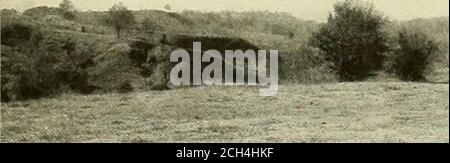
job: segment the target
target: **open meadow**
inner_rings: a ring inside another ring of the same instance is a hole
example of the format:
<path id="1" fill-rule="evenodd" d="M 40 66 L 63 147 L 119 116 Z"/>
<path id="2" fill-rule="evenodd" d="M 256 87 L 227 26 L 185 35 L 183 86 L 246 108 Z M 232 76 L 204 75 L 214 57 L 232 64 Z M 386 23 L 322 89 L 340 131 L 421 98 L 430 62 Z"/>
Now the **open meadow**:
<path id="1" fill-rule="evenodd" d="M 165 91 L 156 91 L 126 94 L 80 96 L 76 95 L 64 95 L 57 98 L 8 103 L 1 106 L 2 129 L 1 142 L 445 142 L 449 142 L 449 84 L 394 83 L 367 83 L 342 83 L 311 85 L 281 85 L 278 95 L 271 97 L 260 97 L 257 88 L 239 87 L 202 87 Z"/>

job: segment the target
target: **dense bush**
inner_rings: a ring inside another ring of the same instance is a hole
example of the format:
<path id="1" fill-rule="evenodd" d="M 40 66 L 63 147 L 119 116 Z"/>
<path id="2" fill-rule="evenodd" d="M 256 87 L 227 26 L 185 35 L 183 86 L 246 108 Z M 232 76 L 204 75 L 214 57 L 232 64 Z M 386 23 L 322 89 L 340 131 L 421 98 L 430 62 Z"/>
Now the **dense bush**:
<path id="1" fill-rule="evenodd" d="M 401 80 L 412 81 L 419 81 L 424 80 L 424 72 L 428 65 L 431 63 L 431 59 L 435 56 L 434 53 L 438 50 L 436 45 L 428 36 L 421 32 L 409 32 L 405 30 L 399 32 L 398 39 L 399 48 L 395 55 L 394 63 L 393 68 L 395 72 Z"/>
<path id="2" fill-rule="evenodd" d="M 56 75 L 52 69 L 51 64 L 45 64 L 51 61 L 50 55 L 43 54 L 35 55 L 31 55 L 31 50 L 28 50 L 21 52 L 7 48 L 2 47 L 2 58 L 1 71 L 2 75 L 1 78 L 2 82 L 1 87 L 2 97 L 2 101 L 17 100 L 23 100 L 32 98 L 36 98 L 51 95 L 54 91 L 54 84 L 58 83 L 51 77 Z"/>
<path id="3" fill-rule="evenodd" d="M 63 0 L 59 5 L 59 7 L 61 11 L 61 15 L 65 18 L 69 20 L 75 20 L 77 17 L 77 11 L 76 11 L 74 6 L 70 0 Z"/>
<path id="4" fill-rule="evenodd" d="M 3 17 L 7 17 L 16 16 L 20 14 L 19 12 L 13 9 L 2 9 L 1 12 L 1 16 Z"/>
<path id="5" fill-rule="evenodd" d="M 314 83 L 329 82 L 336 81 L 336 78 L 327 66 L 327 62 L 325 61 L 323 56 L 315 49 L 305 45 L 297 49 L 286 51 L 280 51 L 279 62 L 279 76 L 284 82 L 309 84 Z"/>
<path id="6" fill-rule="evenodd" d="M 32 35 L 33 30 L 32 27 L 23 24 L 15 23 L 13 24 L 7 25 L 1 28 L 1 44 L 5 45 L 12 46 L 21 42 L 26 42 L 30 40 Z"/>
<path id="7" fill-rule="evenodd" d="M 27 64 L 27 57 L 22 53 L 18 52 L 14 50 L 10 47 L 3 45 L 1 45 L 1 80 L 1 101 L 8 101 L 14 99 L 14 93 L 11 93 L 11 91 L 17 90 L 16 85 L 18 78 L 18 77 L 24 70 L 22 69 L 26 68 Z"/>
<path id="8" fill-rule="evenodd" d="M 153 47 L 153 45 L 143 40 L 136 40 L 129 43 L 130 51 L 128 52 L 128 56 L 136 66 L 140 66 L 146 62 L 147 60 L 148 51 L 152 49 Z"/>
<path id="9" fill-rule="evenodd" d="M 386 34 L 381 30 L 385 22 L 383 17 L 377 14 L 372 5 L 364 4 L 359 1 L 354 1 L 348 0 L 343 2 L 337 3 L 334 7 L 334 14 L 329 16 L 328 21 L 318 32 L 316 32 L 310 40 L 311 45 L 320 49 L 324 52 L 325 57 L 331 64 L 331 68 L 335 70 L 338 74 L 341 81 L 351 81 L 362 80 L 369 76 L 372 71 L 382 68 L 384 58 L 384 54 L 388 49 L 386 42 Z"/>
<path id="10" fill-rule="evenodd" d="M 125 81 L 121 83 L 120 83 L 117 89 L 119 93 L 128 93 L 132 92 L 134 88 L 133 87 L 131 83 L 129 82 L 131 81 Z"/>
<path id="11" fill-rule="evenodd" d="M 30 39 L 23 39 L 19 42 L 13 42 L 7 45 L 2 43 L 1 84 L 2 101 L 31 99 L 55 95 L 62 92 L 66 92 L 71 90 L 83 93 L 88 86 L 87 81 L 86 63 L 92 58 L 88 52 L 81 50 L 75 50 L 79 48 L 84 49 L 84 47 L 80 47 L 73 41 L 66 37 L 48 34 L 43 34 L 39 29 L 23 25 L 13 24 L 12 26 L 23 26 L 31 30 L 33 34 Z"/>
<path id="12" fill-rule="evenodd" d="M 95 61 L 97 66 L 91 69 L 90 80 L 92 84 L 100 88 L 102 92 L 124 92 L 124 88 L 128 88 L 127 83 L 133 82 L 133 85 L 140 78 L 139 71 L 139 67 L 136 66 L 133 60 L 129 58 L 129 54 L 131 50 L 128 44 L 124 43 L 114 45 L 107 50 L 97 56 Z"/>
<path id="13" fill-rule="evenodd" d="M 128 10 L 126 6 L 122 3 L 117 3 L 119 4 L 115 4 L 112 8 L 109 9 L 109 13 L 111 17 L 111 22 L 116 32 L 118 38 L 121 38 L 121 34 L 122 30 L 129 28 L 135 25 L 136 22 L 135 17 L 132 11 Z"/>

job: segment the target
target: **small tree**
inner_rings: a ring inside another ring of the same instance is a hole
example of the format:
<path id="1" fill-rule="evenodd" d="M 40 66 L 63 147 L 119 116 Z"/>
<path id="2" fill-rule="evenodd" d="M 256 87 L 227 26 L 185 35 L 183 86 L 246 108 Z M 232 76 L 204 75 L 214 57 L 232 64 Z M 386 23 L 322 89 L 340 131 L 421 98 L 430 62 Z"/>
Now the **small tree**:
<path id="1" fill-rule="evenodd" d="M 111 15 L 112 25 L 113 25 L 115 30 L 116 30 L 117 36 L 120 40 L 121 35 L 120 35 L 122 30 L 130 27 L 134 25 L 136 21 L 135 22 L 135 18 L 132 12 L 126 8 L 123 3 L 117 3 L 119 4 L 115 4 L 109 11 L 110 17 Z"/>
<path id="2" fill-rule="evenodd" d="M 338 74 L 340 79 L 344 81 L 350 81 L 361 80 L 369 76 L 370 72 L 382 68 L 384 58 L 384 54 L 388 49 L 386 41 L 386 35 L 382 30 L 382 28 L 385 23 L 385 19 L 375 11 L 372 4 L 363 3 L 359 1 L 347 0 L 334 5 L 334 14 L 330 14 L 328 21 L 318 32 L 314 33 L 310 40 L 311 45 L 321 50 L 325 56 L 325 59 L 329 61 L 332 69 L 334 69 Z"/>
<path id="3" fill-rule="evenodd" d="M 63 0 L 59 5 L 59 7 L 62 13 L 63 17 L 70 20 L 74 20 L 76 17 L 76 10 L 74 6 L 70 0 Z"/>
<path id="4" fill-rule="evenodd" d="M 427 67 L 431 62 L 433 55 L 437 51 L 437 46 L 428 36 L 421 32 L 409 32 L 406 30 L 402 30 L 398 36 L 398 43 L 400 47 L 395 56 L 393 68 L 398 76 L 403 80 L 410 81 L 417 81 L 424 80 L 424 72 Z"/>

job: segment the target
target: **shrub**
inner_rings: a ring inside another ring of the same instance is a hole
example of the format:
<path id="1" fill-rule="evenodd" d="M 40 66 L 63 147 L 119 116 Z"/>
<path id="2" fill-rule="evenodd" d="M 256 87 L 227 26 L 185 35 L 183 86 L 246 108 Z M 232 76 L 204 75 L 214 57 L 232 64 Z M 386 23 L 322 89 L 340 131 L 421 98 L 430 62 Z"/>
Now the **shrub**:
<path id="1" fill-rule="evenodd" d="M 69 20 L 73 20 L 76 19 L 77 15 L 76 13 L 76 9 L 75 8 L 70 0 L 64 0 L 59 4 L 59 8 L 61 11 L 61 15 L 65 18 Z"/>
<path id="2" fill-rule="evenodd" d="M 18 79 L 16 88 L 17 90 L 15 91 L 17 100 L 36 99 L 34 98 L 46 97 L 55 94 L 60 85 L 56 78 L 56 71 L 54 71 L 56 66 L 52 64 L 55 60 L 55 59 L 51 54 L 47 53 L 40 53 L 34 57 L 27 60 L 28 67 L 27 65 L 19 75 L 18 73 Z"/>
<path id="3" fill-rule="evenodd" d="M 279 72 L 280 78 L 283 82 L 307 84 L 323 82 L 331 82 L 336 81 L 336 77 L 330 70 L 327 66 L 327 62 L 325 61 L 323 57 L 318 50 L 305 45 L 304 45 L 299 48 L 287 51 L 280 51 L 279 64 Z"/>
<path id="4" fill-rule="evenodd" d="M 10 47 L 2 45 L 1 82 L 2 101 L 19 100 L 24 100 L 50 96 L 65 92 L 72 90 L 79 92 L 86 91 L 87 86 L 87 70 L 83 66 L 86 61 L 90 59 L 89 53 L 82 51 L 76 50 L 78 45 L 75 42 L 61 36 L 53 37 L 46 36 L 45 40 L 41 32 L 35 32 L 40 34 L 35 39 L 36 41 L 31 40 L 23 44 L 34 45 L 32 46 L 26 46 Z"/>
<path id="5" fill-rule="evenodd" d="M 334 7 L 334 14 L 330 14 L 328 21 L 318 32 L 314 33 L 310 40 L 311 45 L 323 51 L 326 59 L 331 63 L 331 68 L 335 70 L 342 81 L 349 81 L 362 80 L 369 76 L 372 71 L 377 70 L 381 68 L 384 60 L 384 54 L 388 49 L 386 41 L 386 33 L 381 30 L 386 21 L 382 16 L 377 14 L 372 5 L 360 3 L 359 1 L 354 1 L 349 0 L 336 4 Z"/>
<path id="6" fill-rule="evenodd" d="M 424 76 L 424 72 L 427 67 L 431 62 L 434 53 L 438 50 L 437 46 L 428 36 L 421 32 L 409 32 L 404 30 L 398 33 L 398 43 L 400 47 L 396 53 L 394 61 L 393 68 L 397 76 L 403 80 L 410 81 L 418 81 L 425 80 Z"/>
<path id="7" fill-rule="evenodd" d="M 109 9 L 109 13 L 111 17 L 112 23 L 117 34 L 117 38 L 120 38 L 122 30 L 126 29 L 134 25 L 136 21 L 133 12 L 127 9 L 127 7 L 122 3 L 117 3 L 119 4 L 115 4 L 112 8 Z"/>
<path id="8" fill-rule="evenodd" d="M 22 53 L 20 53 L 7 46 L 3 45 L 1 47 L 1 76 L 0 74 L 1 80 L 1 101 L 8 101 L 13 100 L 16 93 L 14 93 L 17 81 L 18 76 L 23 70 L 27 64 L 26 62 L 27 57 Z"/>
<path id="9" fill-rule="evenodd" d="M 2 101 L 17 100 L 23 100 L 48 96 L 55 93 L 58 83 L 55 77 L 56 75 L 54 70 L 55 66 L 52 64 L 54 61 L 53 57 L 48 53 L 34 52 L 30 49 L 22 49 L 22 52 L 16 49 L 4 49 L 2 48 L 2 83 L 1 88 L 2 92 Z"/>
<path id="10" fill-rule="evenodd" d="M 148 43 L 143 40 L 134 40 L 129 43 L 130 51 L 129 53 L 128 51 L 128 56 L 133 62 L 136 66 L 140 66 L 147 61 L 147 59 L 148 51 L 152 49 L 153 47 L 153 45 Z"/>
<path id="11" fill-rule="evenodd" d="M 128 56 L 131 49 L 128 44 L 123 43 L 121 44 L 116 44 L 96 57 L 96 64 L 95 68 L 91 69 L 89 79 L 95 86 L 101 88 L 100 92 L 120 92 L 120 89 L 123 83 L 131 82 L 135 88 L 140 88 L 140 85 L 136 84 L 136 81 L 140 79 L 139 71 L 139 67 L 136 67 L 132 60 Z"/>
<path id="12" fill-rule="evenodd" d="M 33 28 L 30 26 L 20 23 L 13 23 L 2 27 L 1 32 L 1 44 L 11 46 L 15 45 L 22 42 L 26 42 L 30 40 L 33 32 Z"/>
<path id="13" fill-rule="evenodd" d="M 32 49 L 40 43 L 42 39 L 39 29 L 25 22 L 19 21 L 12 21 L 2 26 L 1 33 L 1 42 L 2 46 L 1 51 L 1 92 L 2 96 L 0 100 L 5 101 L 27 99 L 28 97 L 35 96 L 40 96 L 35 93 L 40 91 L 31 90 L 26 92 L 27 87 L 32 84 L 30 78 L 34 77 L 31 71 L 37 71 L 33 64 L 34 64 L 34 57 Z M 45 89 L 45 87 L 39 87 L 39 82 L 36 87 Z"/>
<path id="14" fill-rule="evenodd" d="M 171 67 L 170 63 L 162 63 L 157 65 L 153 71 L 152 74 L 147 80 L 151 90 L 167 90 L 169 89 L 168 84 L 169 80 L 170 68 Z"/>
<path id="15" fill-rule="evenodd" d="M 4 17 L 18 16 L 20 13 L 17 11 L 13 9 L 2 9 L 1 12 L 1 16 Z"/>
<path id="16" fill-rule="evenodd" d="M 119 85 L 117 89 L 119 93 L 128 93 L 133 91 L 134 89 L 130 82 L 128 81 L 126 81 L 120 84 Z"/>

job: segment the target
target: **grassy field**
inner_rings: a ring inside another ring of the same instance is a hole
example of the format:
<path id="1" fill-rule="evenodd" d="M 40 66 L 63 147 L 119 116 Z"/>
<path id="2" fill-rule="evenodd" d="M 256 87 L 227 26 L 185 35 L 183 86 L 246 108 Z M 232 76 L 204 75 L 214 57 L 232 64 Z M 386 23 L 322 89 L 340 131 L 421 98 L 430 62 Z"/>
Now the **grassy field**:
<path id="1" fill-rule="evenodd" d="M 96 95 L 85 96 L 77 95 L 65 95 L 56 98 L 23 102 L 1 103 L 1 142 L 445 142 L 449 143 L 449 84 L 394 83 L 368 83 L 348 83 L 312 85 L 281 85 L 278 95 L 273 97 L 259 97 L 257 88 L 241 87 L 201 87 L 158 92 L 145 92 L 130 94 Z"/>

